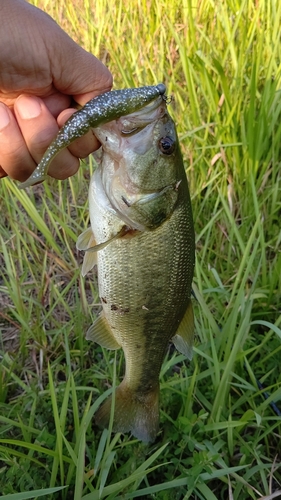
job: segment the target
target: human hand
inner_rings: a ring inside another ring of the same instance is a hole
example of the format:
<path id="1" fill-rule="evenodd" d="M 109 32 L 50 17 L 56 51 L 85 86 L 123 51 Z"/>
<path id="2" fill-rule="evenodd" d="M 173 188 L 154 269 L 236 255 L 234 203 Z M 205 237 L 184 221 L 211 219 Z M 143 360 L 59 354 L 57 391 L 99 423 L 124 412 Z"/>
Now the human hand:
<path id="1" fill-rule="evenodd" d="M 26 180 L 40 161 L 45 151 L 63 124 L 76 109 L 72 107 L 73 100 L 82 105 L 97 95 L 110 90 L 112 85 L 112 77 L 110 72 L 100 61 L 80 47 L 45 13 L 22 0 L 0 0 L 0 11 L 1 26 L 0 35 L 0 178 L 8 175 L 12 178 L 22 181 Z M 99 147 L 99 143 L 91 131 L 83 137 L 78 139 L 56 157 L 52 163 L 48 173 L 58 179 L 64 179 L 74 174 L 79 167 L 79 158 L 84 158 Z"/>

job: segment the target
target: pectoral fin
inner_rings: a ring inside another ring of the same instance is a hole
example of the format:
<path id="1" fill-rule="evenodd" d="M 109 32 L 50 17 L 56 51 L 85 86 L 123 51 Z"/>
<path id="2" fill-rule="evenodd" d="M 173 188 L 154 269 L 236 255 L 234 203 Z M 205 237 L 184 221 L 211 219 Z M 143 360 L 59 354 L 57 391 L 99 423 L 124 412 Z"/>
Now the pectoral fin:
<path id="1" fill-rule="evenodd" d="M 191 360 L 193 355 L 192 350 L 194 334 L 194 320 L 192 303 L 190 299 L 184 316 L 179 326 L 175 336 L 171 339 L 177 349 L 189 359 Z"/>
<path id="2" fill-rule="evenodd" d="M 79 235 L 79 236 L 76 243 L 76 247 L 78 250 L 85 251 L 89 246 L 93 239 L 93 234 L 92 229 L 93 228 L 89 227 Z"/>
<path id="3" fill-rule="evenodd" d="M 130 230 L 129 226 L 123 225 L 119 231 L 107 240 L 101 243 L 93 245 L 85 250 L 88 253 L 97 252 L 105 248 L 109 244 L 117 239 L 121 238 L 121 237 L 126 235 Z"/>
<path id="4" fill-rule="evenodd" d="M 93 324 L 88 330 L 86 334 L 86 339 L 93 341 L 97 343 L 101 346 L 111 350 L 115 350 L 121 347 L 115 339 L 113 335 L 109 325 L 104 315 L 103 310 L 100 315 Z"/>
<path id="5" fill-rule="evenodd" d="M 97 263 L 97 257 L 95 253 L 91 252 L 86 252 L 86 250 L 90 249 L 96 246 L 96 243 L 91 227 L 87 228 L 78 238 L 76 244 L 77 249 L 80 250 L 85 251 L 82 268 L 82 273 L 83 278 Z"/>

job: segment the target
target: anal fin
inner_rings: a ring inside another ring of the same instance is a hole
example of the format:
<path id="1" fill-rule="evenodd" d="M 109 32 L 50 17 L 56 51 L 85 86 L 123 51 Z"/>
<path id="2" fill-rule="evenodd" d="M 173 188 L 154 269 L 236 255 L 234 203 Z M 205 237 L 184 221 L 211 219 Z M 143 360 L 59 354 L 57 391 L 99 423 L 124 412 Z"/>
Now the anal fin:
<path id="1" fill-rule="evenodd" d="M 193 353 L 192 350 L 194 335 L 194 319 L 192 303 L 190 298 L 188 304 L 186 311 L 182 320 L 174 337 L 171 339 L 178 351 L 186 356 L 191 361 Z"/>
<path id="2" fill-rule="evenodd" d="M 113 335 L 109 325 L 104 315 L 103 310 L 93 324 L 88 330 L 86 334 L 86 339 L 93 341 L 97 343 L 102 347 L 112 350 L 116 350 L 121 347 L 115 339 Z"/>

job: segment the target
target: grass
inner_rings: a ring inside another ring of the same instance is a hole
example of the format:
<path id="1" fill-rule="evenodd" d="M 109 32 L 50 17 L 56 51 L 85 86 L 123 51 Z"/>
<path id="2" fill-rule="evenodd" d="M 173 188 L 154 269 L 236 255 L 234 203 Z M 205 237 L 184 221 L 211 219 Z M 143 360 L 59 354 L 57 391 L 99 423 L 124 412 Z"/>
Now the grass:
<path id="1" fill-rule="evenodd" d="M 281 155 L 280 43 L 281 3 L 276 0 L 227 0 L 223 2 L 204 0 L 114 1 L 97 0 L 94 5 L 87 0 L 37 0 L 36 4 L 53 16 L 72 37 L 107 63 L 114 75 L 116 88 L 165 82 L 174 99 L 171 112 L 177 124 L 192 196 L 196 236 L 197 261 L 194 280 L 196 328 L 194 358 L 191 364 L 171 348 L 161 369 L 161 432 L 155 444 L 147 446 L 130 437 L 99 430 L 93 425 L 93 417 L 99 404 L 120 380 L 123 372 L 122 354 L 115 355 L 85 341 L 84 334 L 99 308 L 95 273 L 85 280 L 80 277 L 81 257 L 75 249 L 76 238 L 88 224 L 87 191 L 93 163 L 83 163 L 77 175 L 65 182 L 50 181 L 25 192 L 19 191 L 15 183 L 5 178 L 0 185 L 1 229 L 0 282 L 0 490 L 5 500 L 33 498 L 82 500 L 146 498 L 151 499 L 242 500 L 280 497 L 281 484 L 281 377 L 280 373 L 281 333 L 280 297 L 281 283 L 280 223 L 281 209 L 280 159 Z"/>

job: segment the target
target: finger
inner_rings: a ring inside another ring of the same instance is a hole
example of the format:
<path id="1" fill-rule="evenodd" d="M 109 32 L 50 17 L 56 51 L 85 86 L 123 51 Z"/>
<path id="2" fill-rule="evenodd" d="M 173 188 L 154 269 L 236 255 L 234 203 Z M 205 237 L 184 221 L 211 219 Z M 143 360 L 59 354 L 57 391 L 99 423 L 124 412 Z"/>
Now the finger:
<path id="1" fill-rule="evenodd" d="M 100 147 L 100 143 L 97 139 L 93 132 L 91 130 L 82 137 L 77 139 L 71 144 L 68 146 L 68 150 L 75 156 L 79 158 L 85 158 L 90 155 L 94 151 L 95 151 Z M 65 110 L 59 115 L 57 120 L 60 127 L 65 123 L 68 118 L 77 110 L 68 108 L 70 109 Z"/>
<path id="2" fill-rule="evenodd" d="M 0 103 L 0 164 L 4 172 L 12 178 L 23 181 L 30 175 L 36 166 L 36 165 L 27 148 L 24 141 L 20 130 L 12 111 L 1 102 Z"/>
<path id="3" fill-rule="evenodd" d="M 22 95 L 16 100 L 14 108 L 17 120 L 28 151 L 38 165 L 44 153 L 49 145 L 55 137 L 59 129 L 57 122 L 42 100 L 36 97 Z M 64 149 L 57 155 L 50 165 L 48 174 L 58 179 L 64 179 L 74 174 L 79 169 L 79 159 L 72 155 L 68 149 Z"/>
<path id="4" fill-rule="evenodd" d="M 71 96 L 55 91 L 50 95 L 45 96 L 41 96 L 44 103 L 47 107 L 51 114 L 56 118 L 57 118 L 60 113 L 71 106 L 72 100 Z M 32 95 L 38 96 L 38 94 L 34 93 Z"/>

